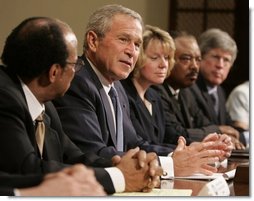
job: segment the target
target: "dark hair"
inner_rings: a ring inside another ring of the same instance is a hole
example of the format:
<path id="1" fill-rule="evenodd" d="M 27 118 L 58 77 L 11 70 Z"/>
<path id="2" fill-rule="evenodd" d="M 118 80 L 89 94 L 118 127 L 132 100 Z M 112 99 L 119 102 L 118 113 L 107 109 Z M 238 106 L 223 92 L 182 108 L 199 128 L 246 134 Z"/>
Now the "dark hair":
<path id="1" fill-rule="evenodd" d="M 48 71 L 51 66 L 56 63 L 60 64 L 63 68 L 66 64 L 66 60 L 68 57 L 68 52 L 64 38 L 63 33 L 63 29 L 69 26 L 59 20 L 43 17 L 32 17 L 34 18 L 29 18 L 20 23 L 11 33 L 7 38 L 3 51 L 1 58 L 3 63 L 12 72 L 16 74 L 21 77 L 30 78 L 30 79 L 36 77 L 42 73 Z"/>

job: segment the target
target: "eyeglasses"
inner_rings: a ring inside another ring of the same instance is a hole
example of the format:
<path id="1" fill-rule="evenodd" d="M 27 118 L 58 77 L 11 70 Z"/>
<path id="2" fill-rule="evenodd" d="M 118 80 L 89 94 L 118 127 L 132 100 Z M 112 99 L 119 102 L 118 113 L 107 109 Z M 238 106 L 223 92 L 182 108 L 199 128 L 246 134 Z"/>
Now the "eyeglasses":
<path id="1" fill-rule="evenodd" d="M 66 64 L 74 65 L 74 68 L 76 72 L 80 70 L 84 65 L 84 64 L 83 60 L 79 59 L 78 58 L 77 62 L 72 62 L 66 61 Z"/>
<path id="2" fill-rule="evenodd" d="M 178 59 L 181 63 L 186 65 L 189 64 L 195 60 L 195 61 L 198 65 L 201 61 L 202 60 L 200 56 L 195 57 L 190 55 L 181 55 Z"/>

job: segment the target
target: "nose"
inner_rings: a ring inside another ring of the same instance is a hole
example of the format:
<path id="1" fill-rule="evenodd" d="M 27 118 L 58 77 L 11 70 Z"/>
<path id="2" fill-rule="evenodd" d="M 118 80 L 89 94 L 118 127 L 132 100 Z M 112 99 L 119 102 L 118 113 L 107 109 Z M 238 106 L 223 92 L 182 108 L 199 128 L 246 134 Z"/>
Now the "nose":
<path id="1" fill-rule="evenodd" d="M 159 67 L 162 68 L 167 68 L 169 63 L 169 61 L 167 59 L 163 58 L 162 57 Z"/>
<path id="2" fill-rule="evenodd" d="M 219 67 L 223 67 L 225 64 L 225 62 L 223 58 L 222 57 L 218 58 L 217 63 L 217 64 Z"/>
<path id="3" fill-rule="evenodd" d="M 198 59 L 194 57 L 193 57 L 191 61 L 192 61 L 192 63 L 191 68 L 194 69 L 199 69 L 200 63 L 199 59 Z"/>
<path id="4" fill-rule="evenodd" d="M 129 42 L 125 49 L 125 52 L 130 58 L 134 56 L 136 49 L 135 50 L 136 47 L 134 43 L 130 42 L 130 44 Z"/>

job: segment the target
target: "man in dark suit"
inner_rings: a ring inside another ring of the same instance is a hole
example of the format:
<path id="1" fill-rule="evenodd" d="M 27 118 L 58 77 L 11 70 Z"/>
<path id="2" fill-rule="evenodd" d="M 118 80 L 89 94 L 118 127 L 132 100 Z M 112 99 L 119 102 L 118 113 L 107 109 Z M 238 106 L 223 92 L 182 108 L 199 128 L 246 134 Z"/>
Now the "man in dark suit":
<path id="1" fill-rule="evenodd" d="M 204 150 L 200 150 L 200 145 L 191 148 L 193 154 L 200 163 L 192 163 L 196 167 L 190 168 L 186 167 L 189 160 L 182 156 L 187 156 L 188 148 L 183 150 L 177 149 L 181 153 L 173 155 L 174 164 L 172 158 L 167 156 L 172 150 L 167 147 L 152 145 L 145 141 L 137 135 L 130 118 L 128 98 L 119 80 L 126 78 L 133 69 L 138 57 L 142 40 L 143 23 L 140 15 L 132 10 L 119 5 L 107 5 L 95 11 L 90 17 L 86 30 L 84 44 L 84 53 L 80 59 L 84 62 L 84 67 L 76 73 L 69 89 L 64 96 L 54 101 L 65 130 L 74 143 L 75 143 L 85 152 L 93 151 L 102 156 L 110 157 L 116 154 L 122 154 L 129 149 L 138 146 L 148 152 L 153 151 L 167 157 L 160 157 L 160 161 L 167 178 L 174 175 L 173 166 L 174 165 L 178 174 L 191 174 L 195 171 L 206 171 L 203 165 L 202 152 L 214 161 L 214 158 Z M 115 110 L 109 93 L 112 87 L 116 90 L 119 99 L 123 120 L 120 126 L 117 124 L 118 120 L 118 111 Z M 117 140 L 123 137 L 123 149 L 118 148 Z M 118 131 L 122 125 L 123 129 Z M 195 154 L 200 151 L 201 153 Z"/>
<path id="2" fill-rule="evenodd" d="M 232 127 L 232 121 L 229 115 L 226 110 L 225 101 L 225 95 L 223 90 L 221 86 L 220 86 L 227 77 L 230 70 L 236 58 L 237 54 L 237 46 L 234 40 L 230 36 L 229 34 L 219 29 L 209 29 L 200 35 L 198 42 L 201 52 L 202 59 L 200 63 L 200 74 L 196 84 L 191 87 L 191 90 L 199 107 L 210 121 L 211 121 L 215 124 L 221 125 L 225 125 L 225 129 L 221 131 L 230 135 L 237 149 L 244 149 L 244 144 L 243 146 L 244 140 L 242 134 Z M 239 141 L 241 139 L 243 143 Z"/>
<path id="3" fill-rule="evenodd" d="M 175 58 L 175 65 L 170 74 L 168 78 L 164 81 L 163 85 L 156 87 L 160 92 L 163 102 L 164 110 L 166 113 L 167 123 L 167 127 L 171 127 L 175 128 L 175 132 L 171 132 L 171 135 L 165 136 L 165 142 L 170 142 L 178 138 L 174 136 L 184 135 L 188 143 L 195 141 L 201 141 L 210 133 L 216 132 L 217 133 L 221 133 L 221 127 L 211 122 L 202 112 L 199 108 L 192 94 L 188 88 L 195 83 L 198 75 L 201 58 L 200 51 L 195 37 L 187 33 L 183 32 L 175 32 L 171 35 L 173 35 L 176 47 Z"/>
<path id="4" fill-rule="evenodd" d="M 0 195 L 3 196 L 66 196 L 101 196 L 106 195 L 102 187 L 96 180 L 92 171 L 80 164 L 78 165 L 73 165 L 55 173 L 50 173 L 45 176 L 41 174 L 30 174 L 26 175 L 14 174 L 8 174 L 0 171 Z"/>
<path id="5" fill-rule="evenodd" d="M 131 150 L 121 158 L 118 156 L 113 157 L 113 162 L 116 167 L 112 167 L 112 161 L 98 156 L 93 153 L 88 153 L 84 154 L 67 136 L 63 131 L 62 126 L 57 113 L 53 105 L 50 100 L 63 95 L 67 90 L 74 75 L 75 70 L 77 66 L 77 40 L 75 35 L 68 25 L 58 20 L 43 17 L 25 19 L 21 24 L 17 26 L 7 38 L 2 55 L 2 61 L 5 66 L 0 66 L 0 128 L 1 132 L 0 149 L 0 171 L 6 172 L 12 174 L 43 174 L 60 170 L 69 165 L 79 163 L 94 167 L 93 170 L 98 181 L 104 188 L 107 193 L 113 193 L 117 191 L 139 191 L 144 189 L 151 188 L 159 182 L 159 177 L 162 171 L 158 164 L 155 154 L 147 154 L 143 151 L 136 149 Z M 35 119 L 42 113 L 45 119 L 40 121 L 44 128 L 45 132 L 42 153 L 39 149 L 38 141 L 36 137 Z"/>

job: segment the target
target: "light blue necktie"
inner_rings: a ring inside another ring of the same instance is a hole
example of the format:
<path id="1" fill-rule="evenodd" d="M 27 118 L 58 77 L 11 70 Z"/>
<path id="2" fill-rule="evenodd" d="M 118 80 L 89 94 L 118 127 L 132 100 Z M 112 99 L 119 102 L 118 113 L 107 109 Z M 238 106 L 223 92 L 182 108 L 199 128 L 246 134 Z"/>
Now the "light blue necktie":
<path id="1" fill-rule="evenodd" d="M 118 95 L 116 89 L 113 87 L 112 86 L 109 92 L 109 95 L 110 97 L 114 108 L 116 120 L 116 127 L 117 145 L 117 150 L 119 151 L 123 151 L 123 118 L 122 111 Z"/>

